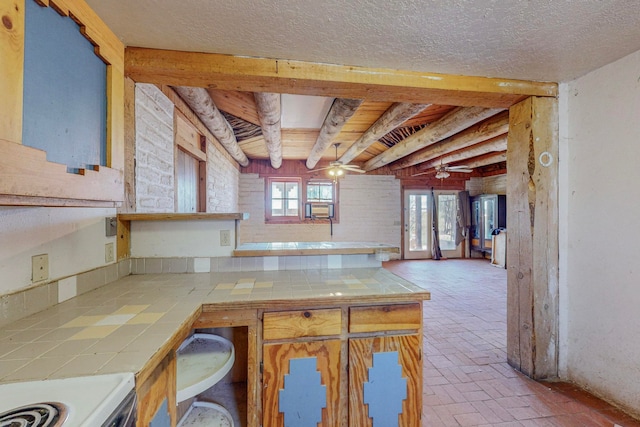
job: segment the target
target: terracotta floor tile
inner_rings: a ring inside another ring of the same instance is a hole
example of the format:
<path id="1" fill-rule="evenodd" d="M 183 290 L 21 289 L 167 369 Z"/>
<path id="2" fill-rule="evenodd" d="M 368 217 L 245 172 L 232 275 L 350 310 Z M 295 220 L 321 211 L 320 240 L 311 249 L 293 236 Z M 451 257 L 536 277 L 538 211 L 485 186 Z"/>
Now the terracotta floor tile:
<path id="1" fill-rule="evenodd" d="M 640 427 L 640 422 L 571 384 L 536 382 L 513 369 L 507 362 L 506 345 L 506 270 L 494 267 L 487 260 L 471 260 L 419 261 L 396 261 L 384 263 L 384 267 L 430 291 L 433 299 L 425 303 L 424 316 L 424 330 L 423 427 L 495 426 L 506 427 L 612 427 Z"/>

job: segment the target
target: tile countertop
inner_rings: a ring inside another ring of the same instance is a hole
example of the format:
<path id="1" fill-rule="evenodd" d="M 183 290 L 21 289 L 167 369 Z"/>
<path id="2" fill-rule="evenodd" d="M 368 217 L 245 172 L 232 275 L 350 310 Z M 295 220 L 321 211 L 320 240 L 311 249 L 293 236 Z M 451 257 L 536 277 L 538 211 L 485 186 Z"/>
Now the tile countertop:
<path id="1" fill-rule="evenodd" d="M 0 328 L 0 383 L 122 372 L 139 373 L 153 355 L 193 321 L 203 304 L 219 305 L 223 309 L 232 308 L 236 305 L 262 307 L 269 305 L 269 301 L 294 300 L 311 304 L 332 302 L 343 303 L 372 301 L 383 297 L 388 300 L 401 299 L 427 300 L 431 296 L 427 291 L 381 268 L 277 271 L 262 272 L 132 275 Z"/>

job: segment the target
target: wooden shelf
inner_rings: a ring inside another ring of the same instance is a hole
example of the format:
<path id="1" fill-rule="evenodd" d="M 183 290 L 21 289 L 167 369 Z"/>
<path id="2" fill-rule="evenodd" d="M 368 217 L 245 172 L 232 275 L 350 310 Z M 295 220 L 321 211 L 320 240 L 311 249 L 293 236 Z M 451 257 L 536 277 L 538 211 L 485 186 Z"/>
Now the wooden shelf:
<path id="1" fill-rule="evenodd" d="M 121 221 L 172 221 L 195 220 L 245 220 L 249 218 L 249 213 L 127 213 L 125 214 L 118 214 L 118 219 Z"/>
<path id="2" fill-rule="evenodd" d="M 213 403 L 196 401 L 191 406 L 185 415 L 178 424 L 178 427 L 195 427 L 199 426 L 206 427 L 228 427 L 226 426 L 234 427 L 234 423 L 231 414 L 223 406 Z"/>
<path id="3" fill-rule="evenodd" d="M 177 352 L 177 402 L 182 402 L 201 393 L 219 382 L 231 369 L 235 360 L 235 352 L 233 344 L 224 338 L 210 334 L 194 334 L 182 343 Z"/>

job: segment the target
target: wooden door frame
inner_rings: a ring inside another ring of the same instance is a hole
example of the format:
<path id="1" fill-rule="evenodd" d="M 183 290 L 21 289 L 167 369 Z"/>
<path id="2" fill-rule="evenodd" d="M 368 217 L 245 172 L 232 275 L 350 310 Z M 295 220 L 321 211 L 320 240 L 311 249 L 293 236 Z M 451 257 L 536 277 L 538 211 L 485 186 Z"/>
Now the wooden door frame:
<path id="1" fill-rule="evenodd" d="M 509 225 L 508 242 L 508 360 L 511 365 L 533 378 L 554 378 L 558 372 L 558 183 L 557 170 L 558 136 L 557 83 L 449 75 L 411 71 L 359 67 L 288 60 L 128 47 L 125 51 L 125 75 L 137 82 L 158 84 L 208 87 L 220 89 L 301 94 L 395 102 L 433 103 L 451 105 L 510 109 L 510 128 L 508 140 L 507 211 Z"/>

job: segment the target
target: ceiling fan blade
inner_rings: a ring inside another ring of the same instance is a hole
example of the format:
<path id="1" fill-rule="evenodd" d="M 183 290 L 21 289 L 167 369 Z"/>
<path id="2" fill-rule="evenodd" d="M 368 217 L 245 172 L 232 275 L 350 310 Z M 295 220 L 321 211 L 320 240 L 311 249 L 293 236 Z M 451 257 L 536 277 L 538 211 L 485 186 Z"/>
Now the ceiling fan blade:
<path id="1" fill-rule="evenodd" d="M 358 168 L 343 168 L 347 171 L 352 172 L 361 173 L 363 174 L 367 172 L 363 170 Z"/>
<path id="2" fill-rule="evenodd" d="M 333 168 L 332 166 L 328 166 L 330 167 L 326 167 L 314 169 L 307 171 L 307 173 L 312 173 L 316 172 Z"/>
<path id="3" fill-rule="evenodd" d="M 451 172 L 471 172 L 474 170 L 470 168 L 467 166 L 461 165 L 459 166 L 449 166 L 444 169 Z"/>
<path id="4" fill-rule="evenodd" d="M 344 165 L 340 167 L 347 170 L 359 171 L 363 171 L 362 170 L 359 166 L 351 165 Z"/>
<path id="5" fill-rule="evenodd" d="M 438 173 L 436 172 L 439 172 L 434 169 L 431 170 L 423 172 L 421 172 L 411 175 L 412 177 L 424 175 Z"/>

